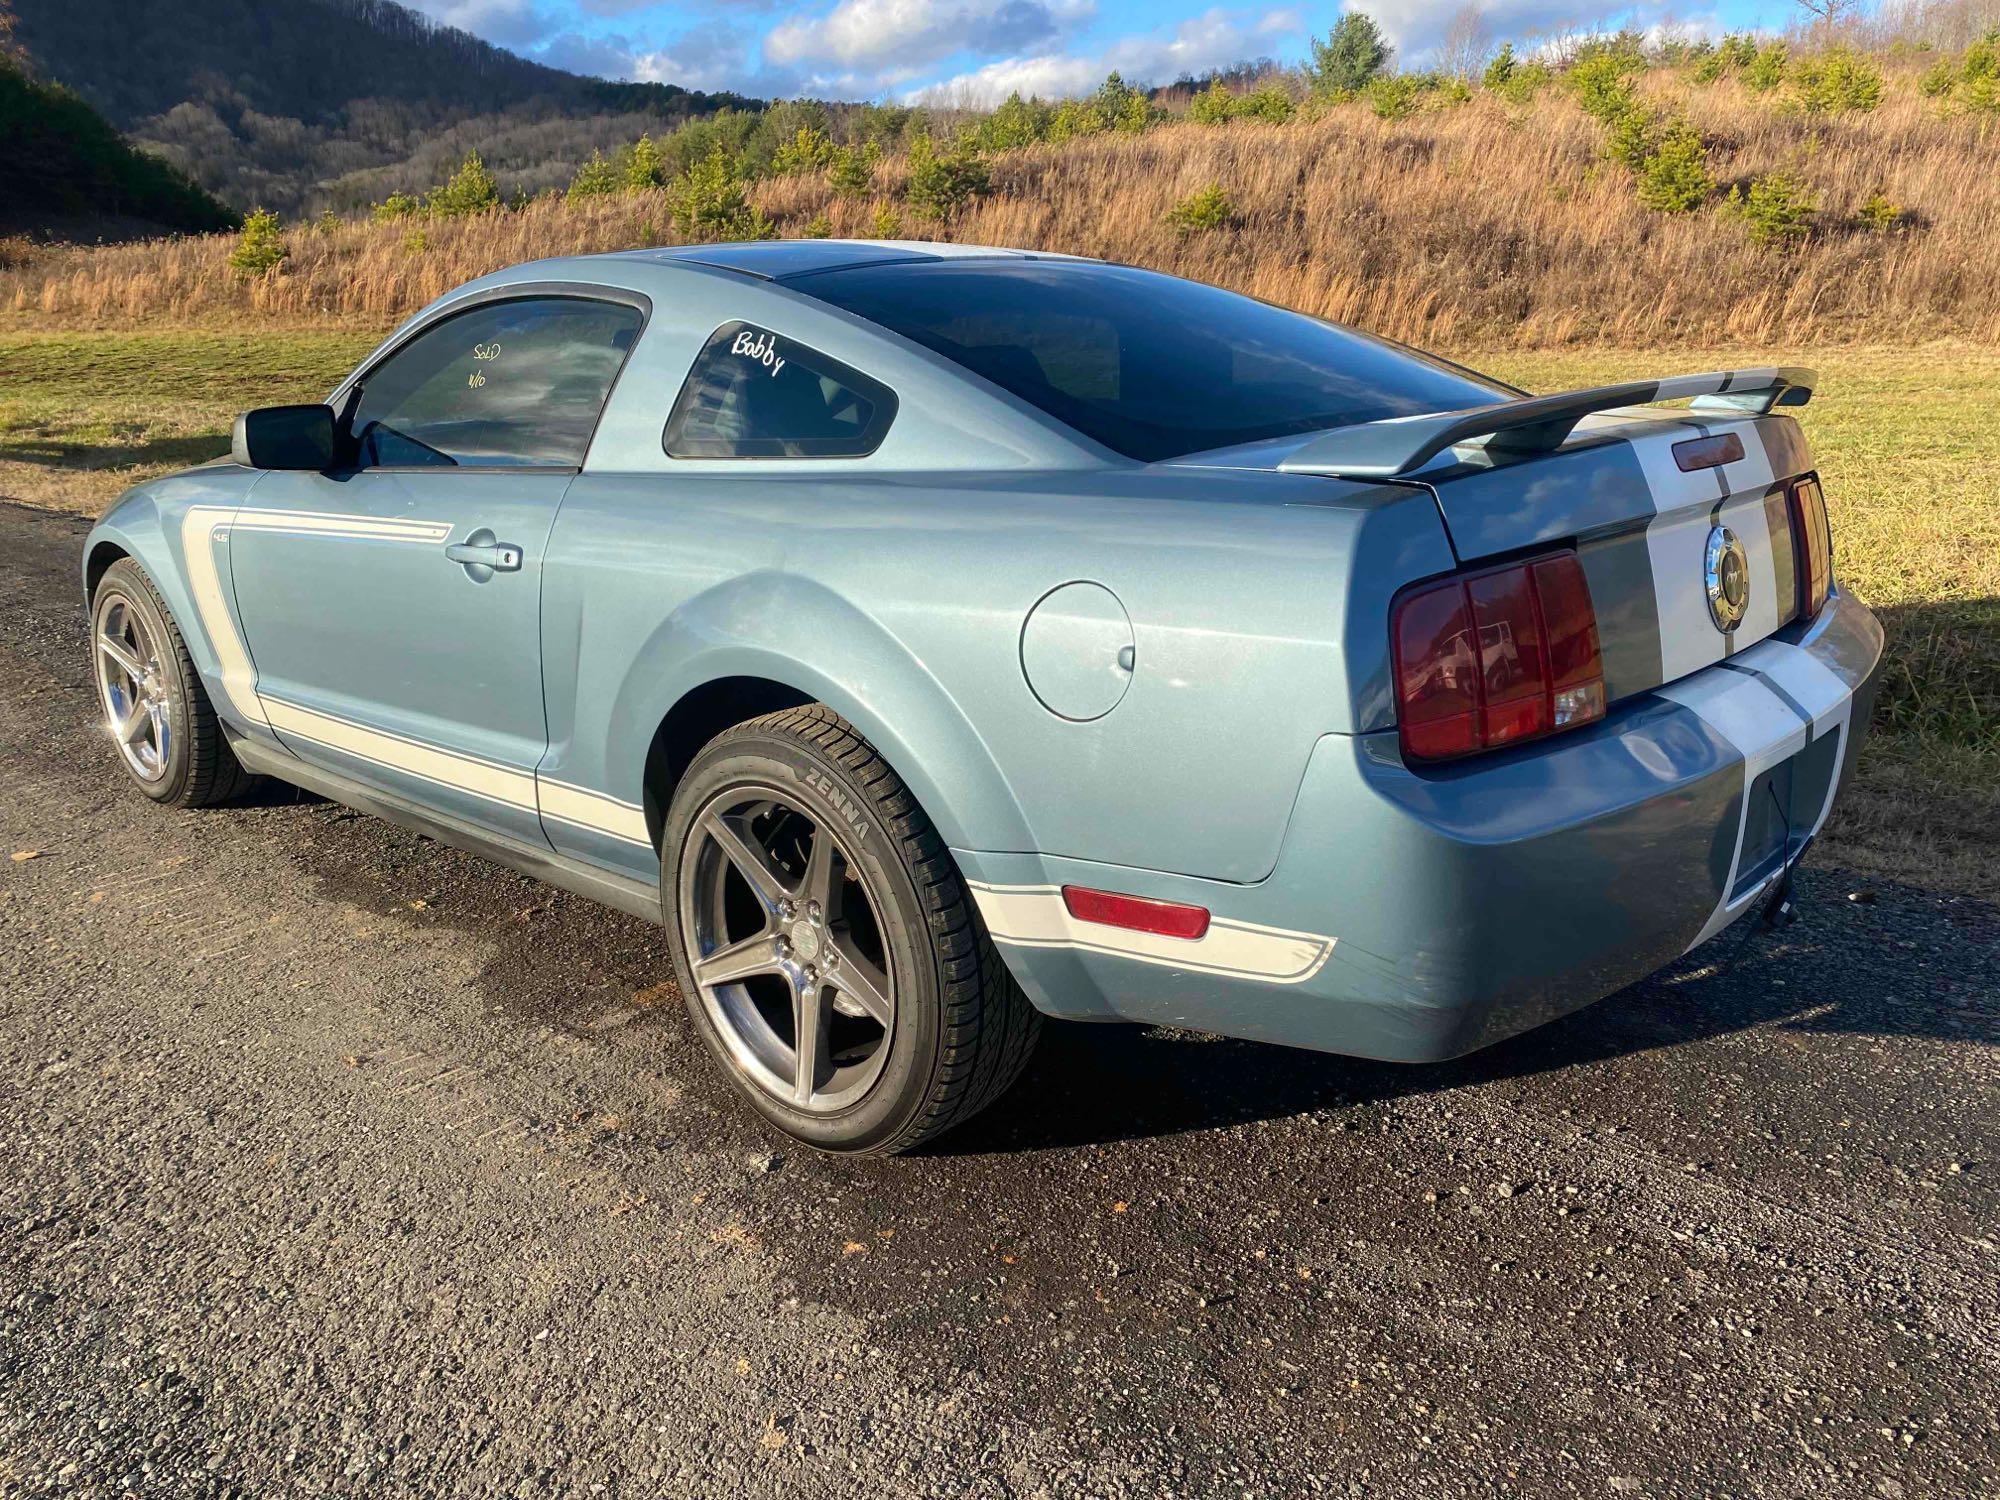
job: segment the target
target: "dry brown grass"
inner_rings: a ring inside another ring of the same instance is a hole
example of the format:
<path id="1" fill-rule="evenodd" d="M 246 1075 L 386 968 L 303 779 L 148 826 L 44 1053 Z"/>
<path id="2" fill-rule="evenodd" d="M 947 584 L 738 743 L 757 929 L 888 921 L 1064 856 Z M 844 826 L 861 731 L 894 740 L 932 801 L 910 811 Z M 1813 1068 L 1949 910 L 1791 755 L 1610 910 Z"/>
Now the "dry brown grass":
<path id="1" fill-rule="evenodd" d="M 1627 174 L 1602 158 L 1602 129 L 1561 96 L 1515 109 L 1486 94 L 1461 107 L 1385 122 L 1357 103 L 1296 125 L 1167 126 L 1141 136 L 1107 136 L 1006 154 L 993 161 L 994 192 L 942 226 L 905 219 L 906 233 L 1072 251 L 1170 270 L 1425 344 L 1717 341 L 1942 337 L 2000 340 L 2000 142 L 1991 126 L 1942 112 L 1900 77 L 1876 113 L 1814 123 L 1728 84 L 1691 90 L 1670 73 L 1645 80 L 1662 104 L 1682 104 L 1713 145 L 1713 168 L 1725 184 L 1789 167 L 1820 193 L 1821 228 L 1794 253 L 1752 247 L 1741 225 L 1714 210 L 1669 217 L 1640 207 Z M 471 276 L 526 259 L 673 242 L 664 194 L 655 192 L 418 225 L 361 223 L 289 232 L 291 257 L 277 273 L 245 283 L 227 267 L 228 236 L 43 253 L 0 271 L 0 327 L 227 324 L 247 317 L 299 325 L 384 325 Z M 750 196 L 789 235 L 825 214 L 837 235 L 868 236 L 878 207 L 899 207 L 903 163 L 885 162 L 875 200 L 840 200 L 817 176 L 759 182 Z M 1239 209 L 1232 227 L 1182 236 L 1164 220 L 1169 207 L 1215 181 Z M 1855 210 L 1878 193 L 1906 210 L 1908 227 L 1884 235 L 1859 226 Z"/>

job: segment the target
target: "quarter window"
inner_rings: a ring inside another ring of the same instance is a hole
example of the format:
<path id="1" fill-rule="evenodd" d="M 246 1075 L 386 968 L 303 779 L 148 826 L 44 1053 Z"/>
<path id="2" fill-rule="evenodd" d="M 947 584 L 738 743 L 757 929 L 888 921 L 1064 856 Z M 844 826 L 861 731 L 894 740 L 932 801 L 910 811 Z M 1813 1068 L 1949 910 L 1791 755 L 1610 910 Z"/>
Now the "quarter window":
<path id="1" fill-rule="evenodd" d="M 897 404 L 894 392 L 849 366 L 787 338 L 739 321 L 722 326 L 708 339 L 682 387 L 663 435 L 665 451 L 674 458 L 831 458 L 864 456 L 876 450 L 893 420 Z"/>
<path id="2" fill-rule="evenodd" d="M 361 467 L 457 466 L 580 466 L 613 383 L 638 335 L 643 315 L 631 305 L 572 297 L 542 297 L 493 302 L 446 319 L 412 338 L 366 377 L 352 423 Z"/>

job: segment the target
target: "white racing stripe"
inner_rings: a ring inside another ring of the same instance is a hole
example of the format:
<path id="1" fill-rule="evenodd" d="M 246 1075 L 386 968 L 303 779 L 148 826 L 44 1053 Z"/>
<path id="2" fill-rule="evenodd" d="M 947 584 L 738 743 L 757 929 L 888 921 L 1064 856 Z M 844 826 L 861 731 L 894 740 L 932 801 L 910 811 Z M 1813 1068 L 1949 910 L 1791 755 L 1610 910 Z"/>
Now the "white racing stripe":
<path id="1" fill-rule="evenodd" d="M 538 777 L 541 816 L 616 838 L 628 843 L 651 848 L 652 840 L 642 807 L 589 789 Z"/>
<path id="2" fill-rule="evenodd" d="M 237 512 L 234 507 L 193 506 L 182 521 L 184 565 L 192 598 L 220 665 L 223 698 L 244 719 L 259 724 L 266 722 L 255 692 L 255 671 L 236 626 L 222 587 L 216 554 L 217 534 Z"/>
<path id="3" fill-rule="evenodd" d="M 232 507 L 195 506 L 183 518 L 182 535 L 186 574 L 196 609 L 220 665 L 222 696 L 240 718 L 387 769 L 650 849 L 652 842 L 641 807 L 598 791 L 538 777 L 534 772 L 491 762 L 259 693 L 253 662 L 225 593 L 216 549 L 232 529 L 431 546 L 441 545 L 453 535 L 453 523 L 311 512 L 262 512 Z"/>
<path id="4" fill-rule="evenodd" d="M 1282 984 L 1306 981 L 1319 971 L 1336 946 L 1334 937 L 1278 929 L 1216 917 L 1201 939 L 1181 939 L 1080 921 L 1070 915 L 1058 886 L 1002 886 L 967 882 L 994 941 L 1023 947 L 1072 949 L 1196 972 Z"/>
<path id="5" fill-rule="evenodd" d="M 258 699 L 272 728 L 281 734 L 292 735 L 399 772 L 515 808 L 537 811 L 536 780 L 534 774 L 426 744 L 261 694 Z"/>
<path id="6" fill-rule="evenodd" d="M 1632 434 L 1627 439 L 1642 467 L 1656 511 L 1645 535 L 1653 579 L 1662 662 L 1662 680 L 1670 682 L 1729 657 L 1732 641 L 1715 628 L 1703 585 L 1706 543 L 1717 521 L 1732 531 L 1745 549 L 1750 584 L 1745 616 L 1732 636 L 1747 641 L 1758 641 L 1778 627 L 1782 605 L 1764 501 L 1771 478 L 1765 446 L 1753 431 L 1746 434 L 1744 460 L 1722 467 L 1681 472 L 1672 454 L 1673 444 L 1697 436 L 1691 427 L 1679 426 L 1662 431 Z M 1729 499 L 1723 501 L 1722 484 L 1729 485 Z"/>
<path id="7" fill-rule="evenodd" d="M 1853 696 L 1847 684 L 1805 648 L 1770 639 L 1732 657 L 1731 669 L 1711 671 L 1656 689 L 1658 695 L 1692 710 L 1743 757 L 1743 786 L 1731 865 L 1716 907 L 1690 946 L 1690 950 L 1723 929 L 1769 892 L 1785 874 L 1784 863 L 1753 888 L 1731 900 L 1738 876 L 1750 804 L 1749 791 L 1759 775 L 1830 731 L 1839 734 L 1825 796 L 1806 835 L 1816 835 L 1831 810 L 1850 726 Z"/>

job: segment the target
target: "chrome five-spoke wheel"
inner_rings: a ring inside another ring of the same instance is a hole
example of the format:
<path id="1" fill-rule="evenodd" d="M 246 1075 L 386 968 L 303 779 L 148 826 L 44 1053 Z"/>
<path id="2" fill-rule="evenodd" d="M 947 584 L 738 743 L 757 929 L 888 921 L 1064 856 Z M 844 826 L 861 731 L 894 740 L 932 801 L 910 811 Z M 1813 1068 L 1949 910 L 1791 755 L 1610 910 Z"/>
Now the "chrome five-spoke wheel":
<path id="1" fill-rule="evenodd" d="M 107 725 L 132 773 L 145 783 L 157 782 L 167 774 L 172 762 L 174 727 L 172 698 L 158 643 L 147 623 L 127 597 L 107 591 L 99 602 L 94 625 L 95 676 Z"/>
<path id="2" fill-rule="evenodd" d="M 896 988 L 882 926 L 883 903 L 834 828 L 773 786 L 736 786 L 713 797 L 694 819 L 683 858 L 679 915 L 700 1000 L 732 1060 L 753 1083 L 792 1108 L 820 1115 L 840 1111 L 860 1100 L 877 1080 L 889 1055 L 896 1022 Z"/>

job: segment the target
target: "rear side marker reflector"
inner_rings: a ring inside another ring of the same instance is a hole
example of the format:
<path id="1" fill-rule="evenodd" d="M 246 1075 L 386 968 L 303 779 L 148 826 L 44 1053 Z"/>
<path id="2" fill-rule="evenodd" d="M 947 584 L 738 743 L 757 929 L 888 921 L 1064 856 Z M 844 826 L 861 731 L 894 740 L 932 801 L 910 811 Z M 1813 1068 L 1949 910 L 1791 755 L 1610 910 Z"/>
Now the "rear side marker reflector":
<path id="1" fill-rule="evenodd" d="M 1739 435 L 1734 432 L 1673 443 L 1672 450 L 1678 468 L 1685 473 L 1715 467 L 1743 459 L 1745 455 L 1744 445 Z"/>
<path id="2" fill-rule="evenodd" d="M 1201 907 L 1064 884 L 1061 894 L 1068 912 L 1075 920 L 1169 937 L 1194 940 L 1205 936 L 1210 924 L 1210 911 Z"/>
<path id="3" fill-rule="evenodd" d="M 1600 645 L 1588 585 L 1576 553 L 1567 551 L 1422 584 L 1402 594 L 1393 606 L 1391 629 L 1401 742 L 1405 755 L 1418 761 L 1447 759 L 1514 744 L 1602 719 L 1606 706 Z"/>

